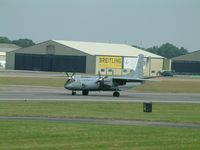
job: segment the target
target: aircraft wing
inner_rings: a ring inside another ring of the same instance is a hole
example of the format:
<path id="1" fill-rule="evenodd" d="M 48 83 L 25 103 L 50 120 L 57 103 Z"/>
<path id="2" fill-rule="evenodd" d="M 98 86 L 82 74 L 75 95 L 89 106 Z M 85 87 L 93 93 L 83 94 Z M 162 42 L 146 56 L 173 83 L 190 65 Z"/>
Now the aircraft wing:
<path id="1" fill-rule="evenodd" d="M 125 82 L 135 82 L 142 83 L 146 81 L 147 80 L 149 79 L 132 78 L 124 77 L 113 77 L 112 79 L 114 83 L 119 84 L 117 85 L 122 85 L 127 83 Z"/>
<path id="2" fill-rule="evenodd" d="M 131 78 L 127 77 L 129 78 L 125 77 L 113 77 L 112 79 L 114 84 L 117 85 L 124 85 L 128 82 L 143 83 L 146 81 L 157 81 L 155 80 L 141 78 Z"/>

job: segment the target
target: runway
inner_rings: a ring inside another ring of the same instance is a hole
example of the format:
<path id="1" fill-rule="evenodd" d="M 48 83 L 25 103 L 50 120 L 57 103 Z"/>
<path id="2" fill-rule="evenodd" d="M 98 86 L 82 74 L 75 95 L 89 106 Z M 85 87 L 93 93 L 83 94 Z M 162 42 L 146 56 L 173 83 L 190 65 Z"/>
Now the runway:
<path id="1" fill-rule="evenodd" d="M 148 101 L 155 102 L 160 102 L 181 103 L 200 103 L 200 94 L 180 93 L 146 93 L 130 92 L 124 91 L 120 92 L 121 96 L 119 97 L 114 97 L 112 96 L 112 92 L 90 92 L 88 96 L 83 96 L 82 97 L 81 92 L 77 92 L 77 95 L 73 96 L 71 95 L 71 91 L 69 91 L 63 88 L 53 87 L 46 87 L 24 86 L 16 86 L 0 85 L 0 100 L 54 100 L 75 101 L 102 101 L 102 102 L 106 101 L 127 102 L 144 102 Z"/>

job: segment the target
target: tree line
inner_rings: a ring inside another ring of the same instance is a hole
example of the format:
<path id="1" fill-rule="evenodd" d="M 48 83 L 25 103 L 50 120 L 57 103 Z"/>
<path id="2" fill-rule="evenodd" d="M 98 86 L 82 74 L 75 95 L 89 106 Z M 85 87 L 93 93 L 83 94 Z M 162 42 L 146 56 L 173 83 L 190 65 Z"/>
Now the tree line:
<path id="1" fill-rule="evenodd" d="M 188 53 L 188 50 L 183 47 L 179 48 L 175 46 L 174 45 L 169 43 L 166 43 L 160 46 L 161 47 L 156 46 L 150 47 L 152 48 L 147 48 L 147 49 L 133 45 L 131 46 L 139 48 L 146 51 L 159 55 L 165 57 L 169 59 L 177 56 L 183 55 Z M 8 43 L 15 44 L 19 46 L 25 48 L 23 47 L 27 47 L 35 45 L 35 44 L 32 40 L 28 39 L 23 39 L 13 40 L 13 41 L 9 39 L 6 37 L 0 37 L 0 43 Z"/>
<path id="2" fill-rule="evenodd" d="M 175 46 L 174 45 L 169 43 L 166 43 L 160 46 L 161 47 L 155 46 L 151 48 L 146 49 L 146 51 L 159 55 L 165 57 L 169 59 L 177 56 L 184 55 L 188 53 L 188 50 L 183 47 L 179 48 Z"/>
<path id="3" fill-rule="evenodd" d="M 0 35 L 0 43 L 15 44 L 23 48 L 35 45 L 35 44 L 32 40 L 28 39 L 24 38 L 26 39 L 11 40 L 10 39 L 6 37 L 1 37 Z"/>
<path id="4" fill-rule="evenodd" d="M 154 46 L 150 48 L 148 48 L 146 49 L 138 46 L 132 45 L 134 47 L 139 48 L 146 51 L 162 56 L 169 59 L 175 57 L 187 54 L 188 52 L 188 50 L 183 47 L 179 48 L 170 43 L 164 43 L 166 44 L 162 44 L 159 48 L 158 46 Z"/>

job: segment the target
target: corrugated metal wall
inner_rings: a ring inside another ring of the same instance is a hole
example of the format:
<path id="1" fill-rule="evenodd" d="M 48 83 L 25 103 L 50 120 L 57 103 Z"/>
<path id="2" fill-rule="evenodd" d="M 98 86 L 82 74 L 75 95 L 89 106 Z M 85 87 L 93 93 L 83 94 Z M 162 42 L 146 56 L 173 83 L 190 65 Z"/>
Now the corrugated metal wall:
<path id="1" fill-rule="evenodd" d="M 200 62 L 198 61 L 173 61 L 172 64 L 172 70 L 175 70 L 176 73 L 195 73 L 193 74 L 198 73 L 199 75 L 200 71 Z"/>
<path id="2" fill-rule="evenodd" d="M 28 54 L 16 53 L 15 56 L 15 69 L 18 70 L 27 70 L 46 71 L 65 72 L 76 72 L 85 73 L 86 71 L 86 56 L 73 56 L 51 55 L 46 55 L 32 54 Z"/>

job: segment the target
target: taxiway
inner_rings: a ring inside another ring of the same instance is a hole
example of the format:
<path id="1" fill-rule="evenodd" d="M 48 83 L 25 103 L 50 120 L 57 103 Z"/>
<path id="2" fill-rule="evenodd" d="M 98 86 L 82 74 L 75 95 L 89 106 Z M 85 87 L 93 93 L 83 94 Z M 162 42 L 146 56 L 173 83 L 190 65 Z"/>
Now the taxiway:
<path id="1" fill-rule="evenodd" d="M 112 92 L 90 92 L 88 96 L 83 96 L 82 97 L 81 92 L 77 92 L 77 95 L 73 96 L 71 95 L 71 91 L 69 91 L 63 88 L 50 87 L 46 87 L 24 86 L 10 86 L 6 85 L 6 86 L 1 85 L 0 88 L 0 100 L 55 100 L 76 101 L 108 101 L 129 102 L 144 102 L 148 101 L 155 102 L 186 103 L 200 103 L 200 94 L 182 93 L 143 93 L 123 91 L 119 93 L 122 95 L 119 97 L 114 97 L 112 96 Z"/>

